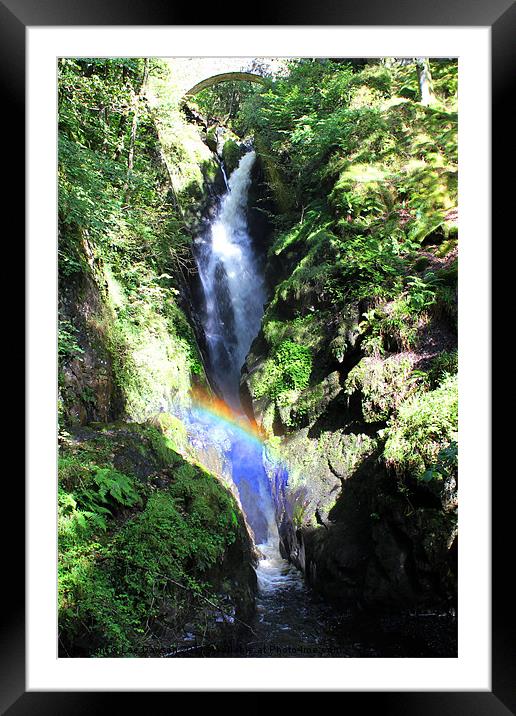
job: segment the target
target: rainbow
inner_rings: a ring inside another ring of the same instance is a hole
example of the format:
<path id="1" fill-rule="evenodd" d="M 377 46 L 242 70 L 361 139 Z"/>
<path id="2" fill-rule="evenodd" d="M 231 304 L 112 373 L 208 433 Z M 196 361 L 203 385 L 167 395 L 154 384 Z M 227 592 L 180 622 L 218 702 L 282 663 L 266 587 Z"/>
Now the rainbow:
<path id="1" fill-rule="evenodd" d="M 202 388 L 195 388 L 191 391 L 192 405 L 194 410 L 198 411 L 206 416 L 217 420 L 236 429 L 247 437 L 252 439 L 263 446 L 266 436 L 262 428 L 255 423 L 250 421 L 245 415 L 237 413 L 233 410 L 221 399 L 209 394 Z"/>

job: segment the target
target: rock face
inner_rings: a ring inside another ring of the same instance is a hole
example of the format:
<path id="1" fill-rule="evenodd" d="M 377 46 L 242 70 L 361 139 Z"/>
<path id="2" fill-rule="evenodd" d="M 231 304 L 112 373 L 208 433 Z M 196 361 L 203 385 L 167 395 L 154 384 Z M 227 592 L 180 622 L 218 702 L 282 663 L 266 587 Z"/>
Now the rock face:
<path id="1" fill-rule="evenodd" d="M 121 418 L 144 420 L 160 411 L 169 411 L 172 403 L 186 404 L 191 386 L 209 390 L 204 365 L 204 338 L 198 317 L 199 290 L 190 247 L 186 247 L 180 261 L 173 261 L 166 267 L 171 283 L 166 288 L 161 280 L 166 276 L 155 267 L 147 278 L 155 284 L 152 291 L 162 294 L 160 302 L 153 302 L 149 291 L 139 305 L 147 304 L 138 318 L 130 296 L 132 288 L 113 275 L 110 266 L 112 259 L 108 252 L 103 259 L 97 245 L 78 229 L 71 227 L 62 228 L 65 245 L 74 243 L 76 250 L 73 272 L 61 274 L 59 284 L 59 367 L 60 413 L 65 423 L 109 422 Z M 166 171 L 163 176 L 170 197 L 169 212 L 172 204 L 181 214 L 185 230 L 192 240 L 204 231 L 226 187 L 218 156 L 206 144 L 207 138 L 195 124 L 185 124 L 182 150 L 185 154 L 184 161 L 177 163 L 178 141 L 167 121 L 173 126 L 173 120 L 158 114 L 155 119 L 157 135 L 156 150 Z"/>
<path id="2" fill-rule="evenodd" d="M 222 158 L 227 175 L 229 176 L 237 167 L 241 158 L 245 152 L 245 147 L 240 143 L 232 139 L 227 139 L 224 143 L 222 150 Z"/>
<path id="3" fill-rule="evenodd" d="M 115 380 L 112 355 L 108 348 L 105 329 L 111 318 L 109 310 L 102 297 L 100 287 L 93 273 L 84 271 L 75 275 L 72 280 L 60 281 L 59 301 L 60 327 L 68 328 L 73 326 L 73 349 L 61 358 L 60 382 L 59 389 L 63 408 L 69 421 L 84 424 L 95 421 L 108 422 L 119 417 L 123 409 L 123 401 L 121 392 Z"/>
<path id="4" fill-rule="evenodd" d="M 303 571 L 309 583 L 332 601 L 345 608 L 357 606 L 379 608 L 447 605 L 453 596 L 456 579 L 455 567 L 456 551 L 456 517 L 453 511 L 444 512 L 437 500 L 432 505 L 428 495 L 421 494 L 419 503 L 401 494 L 379 462 L 379 451 L 369 445 L 365 451 L 367 456 L 351 474 L 337 473 L 329 453 L 309 462 L 304 480 L 299 477 L 283 485 L 280 479 L 275 490 L 277 512 L 284 555 Z M 298 436 L 299 449 L 306 451 L 307 440 L 302 434 Z"/>
<path id="5" fill-rule="evenodd" d="M 268 443 L 281 457 L 285 468 L 278 469 L 266 464 L 274 495 L 283 555 L 301 569 L 310 585 L 342 608 L 394 609 L 444 607 L 454 604 L 456 589 L 457 527 L 456 477 L 450 474 L 444 478 L 427 482 L 409 471 L 398 475 L 384 456 L 385 436 L 392 417 L 421 389 L 413 368 L 428 367 L 423 355 L 398 349 L 381 355 L 367 350 L 367 331 L 361 330 L 361 317 L 367 309 L 367 303 L 350 303 L 339 309 L 328 310 L 316 289 L 304 284 L 294 296 L 286 292 L 284 278 L 299 257 L 294 248 L 289 256 L 269 257 L 269 274 L 276 283 L 272 300 L 265 315 L 261 332 L 253 344 L 242 373 L 241 394 L 246 413 L 258 423 L 268 437 Z M 298 374 L 281 364 L 282 339 L 310 348 L 312 359 L 308 386 L 297 386 L 290 380 Z M 444 330 L 440 319 L 432 319 L 425 331 L 425 345 Z"/>

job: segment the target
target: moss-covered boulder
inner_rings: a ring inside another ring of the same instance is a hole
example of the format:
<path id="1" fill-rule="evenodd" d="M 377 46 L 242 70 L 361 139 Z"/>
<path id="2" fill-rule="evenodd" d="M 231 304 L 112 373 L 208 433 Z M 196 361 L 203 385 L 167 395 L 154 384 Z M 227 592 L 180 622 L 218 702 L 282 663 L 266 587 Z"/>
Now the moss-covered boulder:
<path id="1" fill-rule="evenodd" d="M 271 466 L 271 477 L 276 503 L 283 554 L 302 570 L 311 586 L 341 608 L 400 609 L 429 606 L 445 608 L 454 603 L 457 581 L 457 525 L 455 481 L 448 473 L 436 491 L 422 483 L 399 484 L 394 481 L 382 458 L 382 442 L 378 438 L 344 431 L 322 433 L 317 439 L 308 429 L 302 429 L 282 442 L 280 450 L 285 466 L 281 472 Z"/>

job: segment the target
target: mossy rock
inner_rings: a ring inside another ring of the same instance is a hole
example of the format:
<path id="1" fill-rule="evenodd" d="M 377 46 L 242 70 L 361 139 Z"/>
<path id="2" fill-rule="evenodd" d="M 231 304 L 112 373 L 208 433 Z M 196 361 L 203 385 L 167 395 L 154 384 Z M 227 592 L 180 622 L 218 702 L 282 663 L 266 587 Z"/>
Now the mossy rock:
<path id="1" fill-rule="evenodd" d="M 155 426 L 161 432 L 168 442 L 169 446 L 178 453 L 183 454 L 187 453 L 188 440 L 186 428 L 184 424 L 181 420 L 172 414 L 163 412 L 158 414 L 150 419 L 149 423 Z"/>
<path id="2" fill-rule="evenodd" d="M 220 638 L 216 617 L 221 613 L 216 606 L 247 620 L 251 616 L 256 578 L 252 567 L 253 551 L 243 516 L 233 495 L 216 477 L 199 466 L 188 462 L 170 448 L 168 439 L 155 426 L 120 423 L 81 428 L 74 436 L 63 436 L 61 441 L 59 483 L 59 630 L 60 654 L 66 656 L 160 656 L 163 650 L 162 629 L 153 630 L 151 625 L 166 622 L 170 628 L 169 647 L 188 630 L 187 625 L 201 623 Z M 178 424 L 163 415 L 160 424 L 164 431 L 177 431 Z M 207 598 L 210 604 L 209 613 L 205 613 Z"/>
<path id="3" fill-rule="evenodd" d="M 368 424 L 387 420 L 389 416 L 414 388 L 414 384 L 410 382 L 409 378 L 412 371 L 412 364 L 410 360 L 395 356 L 384 360 L 377 357 L 364 357 L 349 373 L 345 383 L 345 391 L 350 396 L 357 392 L 360 394 L 363 418 Z"/>
<path id="4" fill-rule="evenodd" d="M 451 237 L 444 240 L 441 245 L 437 248 L 436 254 L 439 258 L 443 258 L 457 248 L 458 242 L 456 237 Z"/>
<path id="5" fill-rule="evenodd" d="M 217 153 L 217 131 L 218 125 L 213 125 L 209 127 L 206 133 L 206 143 L 208 147 L 212 152 Z"/>
<path id="6" fill-rule="evenodd" d="M 338 314 L 338 325 L 337 334 L 329 344 L 330 352 L 332 356 L 338 363 L 342 363 L 346 355 L 350 349 L 354 348 L 360 335 L 360 311 L 357 303 L 353 302 L 344 307 Z"/>
<path id="7" fill-rule="evenodd" d="M 339 394 L 342 390 L 339 373 L 335 370 L 317 385 L 306 389 L 300 393 L 292 407 L 290 413 L 290 418 L 291 424 L 300 427 L 311 425 L 325 412 L 329 405 Z"/>
<path id="8" fill-rule="evenodd" d="M 224 144 L 222 151 L 222 158 L 227 176 L 228 178 L 237 167 L 242 157 L 245 153 L 245 149 L 243 146 L 232 139 L 227 139 Z"/>

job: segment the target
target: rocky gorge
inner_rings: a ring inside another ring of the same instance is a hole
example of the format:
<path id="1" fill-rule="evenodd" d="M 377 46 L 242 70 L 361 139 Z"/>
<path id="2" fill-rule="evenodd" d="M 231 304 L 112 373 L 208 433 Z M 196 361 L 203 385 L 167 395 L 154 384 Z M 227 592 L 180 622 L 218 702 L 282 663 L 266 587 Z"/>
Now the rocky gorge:
<path id="1" fill-rule="evenodd" d="M 257 483 L 235 468 L 235 445 L 245 445 L 254 457 L 243 472 L 264 474 L 278 538 L 280 587 L 287 595 L 281 618 L 292 612 L 303 579 L 307 586 L 305 612 L 330 635 L 318 655 L 331 655 L 334 644 L 345 645 L 352 615 L 402 620 L 389 645 L 344 655 L 412 655 L 396 645 L 410 614 L 438 614 L 447 626 L 437 653 L 453 656 L 457 584 L 457 252 L 456 62 L 430 61 L 431 99 L 423 103 L 415 64 L 394 61 L 301 61 L 243 92 L 238 82 L 204 90 L 185 106 L 173 92 L 173 70 L 162 60 L 115 60 L 63 60 L 60 65 L 59 504 L 59 649 L 63 656 L 227 656 L 216 644 L 248 645 L 265 638 L 261 609 L 275 609 L 259 577 L 264 558 L 252 505 L 258 500 Z M 263 308 L 237 371 L 236 408 L 226 396 L 214 363 L 199 254 L 243 159 L 254 153 L 245 199 L 245 228 L 258 276 L 263 276 Z M 426 636 L 417 656 L 434 653 Z"/>

